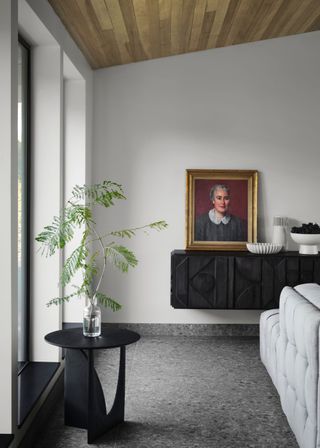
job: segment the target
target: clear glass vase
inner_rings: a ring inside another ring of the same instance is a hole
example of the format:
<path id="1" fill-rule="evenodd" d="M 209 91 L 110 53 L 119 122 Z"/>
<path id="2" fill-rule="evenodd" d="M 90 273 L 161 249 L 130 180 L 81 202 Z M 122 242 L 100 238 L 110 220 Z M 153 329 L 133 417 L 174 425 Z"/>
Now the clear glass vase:
<path id="1" fill-rule="evenodd" d="M 83 312 L 83 335 L 87 337 L 96 337 L 100 336 L 101 332 L 101 310 L 97 303 L 96 297 L 92 299 L 88 299 L 88 303 Z"/>

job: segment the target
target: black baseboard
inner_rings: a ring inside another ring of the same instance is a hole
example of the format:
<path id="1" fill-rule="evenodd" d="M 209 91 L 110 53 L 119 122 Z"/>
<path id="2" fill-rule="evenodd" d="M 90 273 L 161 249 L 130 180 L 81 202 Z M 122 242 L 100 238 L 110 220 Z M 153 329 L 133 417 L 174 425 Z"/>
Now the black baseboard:
<path id="1" fill-rule="evenodd" d="M 0 448 L 7 448 L 13 439 L 15 437 L 11 434 L 0 434 Z"/>

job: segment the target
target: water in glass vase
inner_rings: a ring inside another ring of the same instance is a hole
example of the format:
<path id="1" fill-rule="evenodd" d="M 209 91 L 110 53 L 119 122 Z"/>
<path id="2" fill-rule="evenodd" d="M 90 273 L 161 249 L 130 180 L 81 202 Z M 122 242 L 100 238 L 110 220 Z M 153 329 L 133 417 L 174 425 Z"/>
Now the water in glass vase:
<path id="1" fill-rule="evenodd" d="M 88 305 L 84 308 L 83 319 L 83 335 L 87 337 L 96 337 L 100 336 L 101 332 L 101 310 L 99 306 L 94 302 Z"/>

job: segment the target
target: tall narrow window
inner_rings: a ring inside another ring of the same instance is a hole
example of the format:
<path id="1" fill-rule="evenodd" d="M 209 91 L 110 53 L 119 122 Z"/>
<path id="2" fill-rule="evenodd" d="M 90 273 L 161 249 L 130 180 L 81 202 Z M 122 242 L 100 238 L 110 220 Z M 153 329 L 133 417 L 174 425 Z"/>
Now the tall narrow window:
<path id="1" fill-rule="evenodd" d="M 18 354 L 19 372 L 29 360 L 29 255 L 29 158 L 29 115 L 30 84 L 29 75 L 29 67 L 30 51 L 28 46 L 23 40 L 19 38 L 18 57 Z"/>

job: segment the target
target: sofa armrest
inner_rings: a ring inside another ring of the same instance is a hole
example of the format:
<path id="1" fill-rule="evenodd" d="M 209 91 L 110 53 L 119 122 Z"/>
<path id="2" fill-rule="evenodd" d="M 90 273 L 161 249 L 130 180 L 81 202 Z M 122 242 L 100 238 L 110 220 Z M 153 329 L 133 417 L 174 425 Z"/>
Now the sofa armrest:
<path id="1" fill-rule="evenodd" d="M 279 337 L 280 328 L 279 323 L 279 309 L 272 309 L 261 313 L 260 320 L 259 331 L 260 329 L 260 355 L 261 359 L 267 370 L 275 386 L 277 389 L 277 363 L 276 348 Z"/>
<path id="2" fill-rule="evenodd" d="M 301 448 L 319 447 L 319 420 L 319 338 L 320 316 L 319 310 L 295 290 L 289 287 L 284 287 L 280 297 L 280 335 L 277 350 L 277 384 L 282 406 L 291 427 Z"/>

